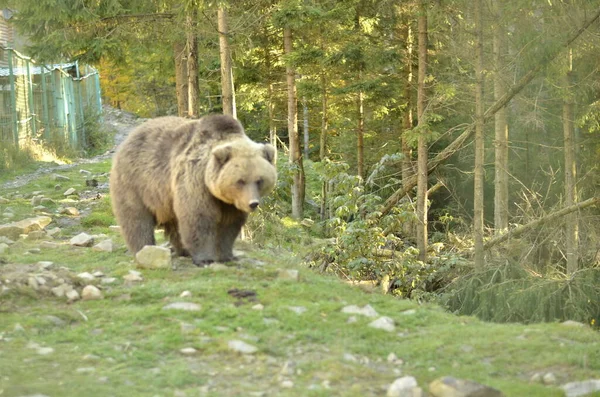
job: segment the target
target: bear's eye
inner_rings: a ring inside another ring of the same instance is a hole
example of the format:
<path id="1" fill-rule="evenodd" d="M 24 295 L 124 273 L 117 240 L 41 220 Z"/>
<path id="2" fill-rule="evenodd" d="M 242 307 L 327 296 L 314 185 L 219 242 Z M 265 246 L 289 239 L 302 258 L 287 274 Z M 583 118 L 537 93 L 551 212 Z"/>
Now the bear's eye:
<path id="1" fill-rule="evenodd" d="M 257 180 L 256 183 L 257 187 L 260 188 L 262 187 L 263 183 L 263 179 L 261 178 Z"/>
<path id="2" fill-rule="evenodd" d="M 243 179 L 239 179 L 236 183 L 239 187 L 240 185 L 240 187 L 245 185 L 245 181 Z"/>

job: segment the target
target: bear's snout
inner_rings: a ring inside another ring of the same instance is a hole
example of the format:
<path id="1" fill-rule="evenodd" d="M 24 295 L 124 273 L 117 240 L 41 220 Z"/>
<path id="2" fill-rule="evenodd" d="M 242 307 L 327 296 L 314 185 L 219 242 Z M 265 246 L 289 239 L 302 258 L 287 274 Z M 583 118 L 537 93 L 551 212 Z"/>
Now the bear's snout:
<path id="1" fill-rule="evenodd" d="M 249 206 L 252 211 L 256 210 L 256 209 L 259 205 L 259 201 L 251 201 L 249 204 Z"/>

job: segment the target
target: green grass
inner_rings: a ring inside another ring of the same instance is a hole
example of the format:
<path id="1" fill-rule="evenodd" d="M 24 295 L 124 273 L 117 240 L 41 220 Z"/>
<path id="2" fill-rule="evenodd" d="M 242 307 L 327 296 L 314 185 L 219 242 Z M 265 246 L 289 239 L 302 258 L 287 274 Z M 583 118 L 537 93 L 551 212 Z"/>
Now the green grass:
<path id="1" fill-rule="evenodd" d="M 56 241 L 65 243 L 54 249 L 44 249 L 38 254 L 25 253 L 40 244 L 34 241 L 19 241 L 0 257 L 0 273 L 11 266 L 27 266 L 46 259 L 75 273 L 99 270 L 119 281 L 103 288 L 104 300 L 67 303 L 63 300 L 17 288 L 0 295 L 0 396 L 18 396 L 39 393 L 51 396 L 130 396 L 179 395 L 239 396 L 261 391 L 276 396 L 384 396 L 386 387 L 402 374 L 415 376 L 422 388 L 441 375 L 471 379 L 501 389 L 508 396 L 562 396 L 560 388 L 528 382 L 534 372 L 554 372 L 560 383 L 595 378 L 600 368 L 600 336 L 589 328 L 572 328 L 557 324 L 491 324 L 472 317 L 457 317 L 436 306 L 365 292 L 329 275 L 320 275 L 305 267 L 298 257 L 283 249 L 257 248 L 247 244 L 240 245 L 249 258 L 222 270 L 196 268 L 187 260 L 176 260 L 177 270 L 143 271 L 144 282 L 128 285 L 120 278 L 135 268 L 119 234 L 107 226 L 114 224 L 108 198 L 80 201 L 74 205 L 82 211 L 89 207 L 90 214 L 79 223 L 66 227 Z M 109 163 L 79 166 L 63 173 L 71 178 L 58 192 L 48 174 L 17 190 L 26 196 L 37 190 L 58 201 L 66 188 L 73 186 L 80 192 L 85 190 L 85 177 L 77 172 L 81 167 L 96 173 L 108 172 Z M 344 305 L 372 305 L 380 314 L 394 318 L 397 331 L 389 333 L 366 326 L 372 320 L 358 315 L 356 323 L 347 323 L 349 315 L 340 312 Z M 113 254 L 68 246 L 68 238 L 82 231 L 105 234 L 120 247 Z M 248 358 L 228 351 L 227 342 L 239 338 L 260 348 L 258 353 Z M 198 303 L 203 308 L 198 313 L 162 310 L 167 303 L 183 300 Z M 9 203 L 20 219 L 31 214 L 30 199 L 22 198 Z M 233 288 L 256 291 L 257 301 L 239 300 L 226 293 Z M 277 268 L 300 269 L 300 282 L 279 280 Z M 43 356 L 27 346 L 33 342 L 55 349 L 53 353 Z M 294 361 L 296 371 L 291 375 L 280 375 L 285 362 Z M 405 362 L 401 365 L 387 362 L 386 357 L 393 352 Z M 194 347 L 198 352 L 190 357 L 179 353 L 183 347 Z M 292 379 L 294 388 L 282 389 L 281 380 Z M 307 312 L 297 315 L 289 306 L 304 306 Z M 192 292 L 192 298 L 178 298 L 185 289 Z M 55 325 L 48 315 L 62 319 L 65 324 Z M 263 311 L 250 308 L 258 302 L 265 306 Z M 2 191 L 0 196 L 11 196 L 15 191 Z M 343 359 L 347 352 L 357 360 Z M 59 218 L 50 208 L 52 219 Z"/>

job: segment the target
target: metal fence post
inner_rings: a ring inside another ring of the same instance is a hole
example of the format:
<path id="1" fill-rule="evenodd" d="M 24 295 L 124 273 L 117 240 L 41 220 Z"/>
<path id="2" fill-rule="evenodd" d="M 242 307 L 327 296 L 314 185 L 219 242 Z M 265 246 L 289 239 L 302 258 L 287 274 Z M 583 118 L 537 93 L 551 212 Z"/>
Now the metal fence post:
<path id="1" fill-rule="evenodd" d="M 9 74 L 10 90 L 11 111 L 12 115 L 13 137 L 15 144 L 16 148 L 19 149 L 19 135 L 17 114 L 16 103 L 15 80 L 13 64 L 13 54 L 11 48 L 8 51 L 8 60 Z"/>
<path id="2" fill-rule="evenodd" d="M 29 113 L 31 117 L 31 124 L 32 138 L 36 137 L 37 133 L 36 118 L 36 114 L 34 106 L 33 93 L 34 93 L 33 80 L 31 74 L 30 67 L 31 63 L 30 60 L 26 60 L 27 80 L 28 101 Z"/>

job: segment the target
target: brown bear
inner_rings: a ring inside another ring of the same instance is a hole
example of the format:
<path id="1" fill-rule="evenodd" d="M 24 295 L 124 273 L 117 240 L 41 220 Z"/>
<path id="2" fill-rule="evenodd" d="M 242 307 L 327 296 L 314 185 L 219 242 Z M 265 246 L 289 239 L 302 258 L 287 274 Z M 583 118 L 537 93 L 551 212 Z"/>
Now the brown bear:
<path id="1" fill-rule="evenodd" d="M 194 264 L 201 266 L 214 261 L 228 261 L 234 259 L 232 250 L 234 242 L 246 220 L 248 214 L 257 208 L 262 197 L 272 191 L 276 182 L 276 170 L 274 166 L 275 150 L 273 146 L 254 142 L 247 137 L 241 124 L 232 117 L 224 115 L 208 115 L 196 121 L 177 117 L 162 117 L 148 121 L 136 128 L 120 146 L 114 157 L 110 177 L 110 191 L 114 213 L 130 251 L 135 254 L 145 246 L 155 244 L 154 227 L 162 226 L 176 254 L 191 256 Z"/>

